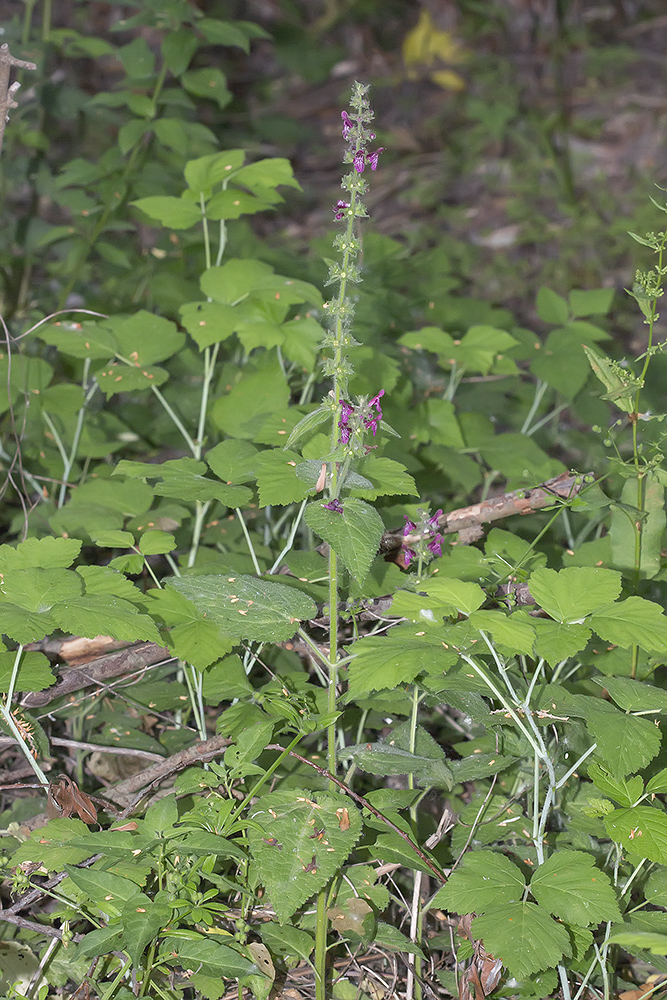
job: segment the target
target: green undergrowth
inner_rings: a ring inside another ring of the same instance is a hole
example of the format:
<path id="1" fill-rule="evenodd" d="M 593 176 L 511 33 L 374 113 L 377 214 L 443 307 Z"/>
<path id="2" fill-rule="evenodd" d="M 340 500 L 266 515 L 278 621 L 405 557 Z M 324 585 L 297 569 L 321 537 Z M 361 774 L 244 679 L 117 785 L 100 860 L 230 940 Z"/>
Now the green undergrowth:
<path id="1" fill-rule="evenodd" d="M 245 21 L 221 21 L 173 0 L 146 4 L 103 39 L 44 25 L 33 44 L 29 21 L 9 38 L 11 50 L 36 63 L 35 97 L 11 115 L 3 148 L 5 211 L 16 212 L 21 253 L 5 258 L 7 342 L 0 363 L 4 503 L 0 552 L 0 723 L 11 768 L 3 772 L 0 983 L 7 996 L 62 996 L 82 987 L 99 998 L 219 999 L 229 991 L 266 1000 L 305 968 L 317 998 L 372 998 L 395 958 L 400 994 L 409 998 L 480 990 L 498 997 L 603 996 L 667 970 L 667 765 L 660 724 L 666 705 L 664 357 L 657 309 L 663 286 L 666 232 L 632 234 L 646 261 L 629 292 L 645 325 L 639 357 L 623 357 L 612 337 L 613 288 L 540 289 L 532 303 L 540 332 L 521 325 L 511 311 L 462 294 L 441 246 L 413 249 L 373 231 L 364 198 L 392 154 L 360 83 L 341 117 L 344 175 L 322 282 L 254 237 L 248 219 L 277 211 L 300 185 L 288 159 L 226 144 L 222 127 L 235 102 L 216 56 L 247 52 L 263 31 Z M 78 58 L 105 69 L 110 87 L 95 95 L 53 91 L 53 60 Z M 70 109 L 62 164 L 48 138 L 53 108 Z M 81 682 L 74 676 L 67 637 L 90 640 Z M 20 212 L 29 197 L 49 206 L 49 218 Z M 472 503 L 467 522 L 454 524 L 451 513 Z"/>

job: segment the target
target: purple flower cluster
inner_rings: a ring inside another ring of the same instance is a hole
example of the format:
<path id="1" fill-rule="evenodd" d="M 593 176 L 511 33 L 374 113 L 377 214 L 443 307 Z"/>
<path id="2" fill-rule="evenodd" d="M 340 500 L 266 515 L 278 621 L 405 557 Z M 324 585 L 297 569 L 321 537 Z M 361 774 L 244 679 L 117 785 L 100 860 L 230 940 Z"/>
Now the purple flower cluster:
<path id="1" fill-rule="evenodd" d="M 348 444 L 355 428 L 361 426 L 372 431 L 373 436 L 376 435 L 379 424 L 383 420 L 383 415 L 380 400 L 386 390 L 382 389 L 367 402 L 360 403 L 357 411 L 353 405 L 341 399 L 341 414 L 338 424 L 340 431 L 339 443 Z M 354 416 L 356 412 L 356 420 Z"/>
<path id="2" fill-rule="evenodd" d="M 444 514 L 441 508 L 434 515 L 427 517 L 422 511 L 419 526 L 406 515 L 404 517 L 406 522 L 403 533 L 404 538 L 416 532 L 420 532 L 420 553 L 406 546 L 403 551 L 405 568 L 408 568 L 412 561 L 420 555 L 422 559 L 427 558 L 426 553 L 430 553 L 429 558 L 442 556 L 442 534 L 437 530 L 439 518 Z M 424 541 L 429 538 L 424 547 Z"/>
<path id="3" fill-rule="evenodd" d="M 323 505 L 324 509 L 337 513 L 343 513 L 343 506 L 341 500 L 334 498 Z"/>

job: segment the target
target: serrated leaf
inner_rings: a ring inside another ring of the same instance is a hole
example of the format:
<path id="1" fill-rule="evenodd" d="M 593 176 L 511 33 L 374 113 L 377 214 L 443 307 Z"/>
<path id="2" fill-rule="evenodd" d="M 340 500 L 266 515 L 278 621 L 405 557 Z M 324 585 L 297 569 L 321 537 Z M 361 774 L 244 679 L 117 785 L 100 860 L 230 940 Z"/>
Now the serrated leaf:
<path id="1" fill-rule="evenodd" d="M 195 341 L 201 351 L 213 344 L 222 342 L 229 338 L 235 332 L 241 318 L 238 309 L 232 306 L 214 302 L 193 302 L 182 305 L 179 309 L 182 323 Z"/>
<path id="2" fill-rule="evenodd" d="M 633 954 L 636 950 L 645 950 L 657 955 L 667 955 L 667 935 L 648 931 L 619 930 L 613 932 L 608 939 L 610 943 L 619 945 Z"/>
<path id="3" fill-rule="evenodd" d="M 361 585 L 367 576 L 378 549 L 384 530 L 383 522 L 375 510 L 362 500 L 347 498 L 342 501 L 342 512 L 327 510 L 324 505 L 325 501 L 310 504 L 306 509 L 304 517 L 306 524 L 330 545 L 355 579 Z"/>
<path id="4" fill-rule="evenodd" d="M 190 160 L 185 166 L 184 175 L 189 188 L 198 196 L 203 193 L 207 197 L 216 185 L 231 178 L 238 171 L 245 161 L 246 152 L 241 149 L 231 149 Z"/>
<path id="5" fill-rule="evenodd" d="M 639 681 L 626 677 L 594 677 L 593 681 L 606 690 L 613 701 L 625 712 L 634 712 L 652 710 L 667 712 L 667 690 L 659 688 L 644 681 Z"/>
<path id="6" fill-rule="evenodd" d="M 176 547 L 176 542 L 173 534 L 157 529 L 149 529 L 140 536 L 139 543 L 140 552 L 145 556 L 172 552 Z"/>
<path id="7" fill-rule="evenodd" d="M 251 812 L 252 825 L 248 829 L 248 838 L 252 855 L 280 922 L 284 922 L 302 905 L 325 885 L 349 855 L 361 832 L 361 819 L 358 811 L 349 799 L 324 793 L 293 789 L 263 795 Z"/>
<path id="8" fill-rule="evenodd" d="M 129 318 L 111 323 L 111 328 L 118 343 L 119 353 L 132 365 L 138 368 L 154 365 L 170 358 L 181 350 L 185 342 L 185 337 L 172 321 L 144 310 L 140 310 Z"/>
<path id="9" fill-rule="evenodd" d="M 622 806 L 632 806 L 642 794 L 644 790 L 644 784 L 641 778 L 637 776 L 628 778 L 615 776 L 599 764 L 594 762 L 588 767 L 588 775 L 598 789 Z"/>
<path id="10" fill-rule="evenodd" d="M 634 806 L 636 807 L 615 810 L 604 819 L 607 833 L 611 839 L 621 844 L 627 852 L 634 856 L 643 857 L 663 865 L 667 865 L 667 815 L 659 809 L 651 806 Z"/>
<path id="11" fill-rule="evenodd" d="M 616 897 L 607 875 L 595 866 L 593 856 L 582 852 L 565 850 L 553 854 L 533 875 L 530 885 L 531 892 L 539 904 L 552 915 L 566 922 L 585 927 L 605 921 L 620 920 L 621 916 Z"/>
<path id="12" fill-rule="evenodd" d="M 112 358 L 117 352 L 118 346 L 115 337 L 109 328 L 103 324 L 89 322 L 81 324 L 56 323 L 40 327 L 37 336 L 46 343 L 57 347 L 60 352 L 78 358 L 96 360 L 104 360 Z"/>
<path id="13" fill-rule="evenodd" d="M 111 595 L 93 594 L 75 598 L 55 604 L 51 610 L 51 616 L 55 626 L 66 632 L 92 639 L 99 635 L 108 635 L 115 639 L 132 642 L 142 640 L 160 643 L 160 635 L 153 621 L 149 616 L 142 614 L 129 602 Z"/>
<path id="14" fill-rule="evenodd" d="M 288 586 L 238 574 L 234 576 L 205 575 L 183 577 L 169 581 L 168 585 L 189 599 L 200 612 L 205 612 L 207 617 L 232 637 L 269 641 L 286 640 L 293 637 L 300 622 L 314 617 L 317 611 L 315 603 L 304 594 Z"/>
<path id="15" fill-rule="evenodd" d="M 47 689 L 55 682 L 55 677 L 52 671 L 50 662 L 44 653 L 33 651 L 25 651 L 22 656 L 15 690 L 23 692 L 35 692 Z M 0 692 L 8 692 L 16 656 L 16 651 L 10 652 L 0 652 Z"/>
<path id="16" fill-rule="evenodd" d="M 552 667 L 562 660 L 574 655 L 585 647 L 591 636 L 591 631 L 586 625 L 577 623 L 565 623 L 535 618 L 531 621 L 536 633 L 536 639 L 534 649 L 536 655 L 545 659 Z"/>
<path id="17" fill-rule="evenodd" d="M 495 906 L 472 921 L 472 935 L 482 939 L 486 950 L 502 961 L 515 978 L 524 979 L 538 971 L 555 968 L 564 954 L 570 955 L 570 940 L 567 928 L 554 920 L 544 909 L 533 903 L 526 901 Z"/>
<path id="18" fill-rule="evenodd" d="M 156 495 L 173 497 L 183 500 L 196 500 L 205 501 L 215 499 L 230 507 L 242 506 L 252 498 L 252 492 L 244 486 L 231 486 L 206 477 L 207 465 L 192 458 L 182 458 L 163 462 L 159 465 L 121 460 L 114 470 L 113 475 L 123 475 L 155 482 L 153 488 Z"/>
<path id="19" fill-rule="evenodd" d="M 358 470 L 359 474 L 371 482 L 370 488 L 356 488 L 346 481 L 344 489 L 349 489 L 352 496 L 372 501 L 381 496 L 419 496 L 413 477 L 408 474 L 404 466 L 400 463 L 388 458 L 369 455 L 364 459 Z"/>
<path id="20" fill-rule="evenodd" d="M 590 618 L 589 623 L 596 633 L 612 644 L 625 647 L 635 644 L 648 651 L 662 653 L 667 651 L 667 618 L 659 605 L 636 596 L 632 596 L 623 601 L 598 608 Z"/>
<path id="21" fill-rule="evenodd" d="M 220 479 L 229 484 L 249 482 L 255 479 L 254 469 L 256 460 L 259 453 L 256 447 L 249 442 L 241 440 L 229 439 L 219 443 L 206 454 L 205 459 L 210 468 Z"/>
<path id="22" fill-rule="evenodd" d="M 371 636 L 361 639 L 352 646 L 351 651 L 354 657 L 349 667 L 349 683 L 348 698 L 353 699 L 370 692 L 396 688 L 403 684 L 412 682 L 420 672 L 444 671 L 458 661 L 458 652 L 446 643 L 446 633 L 441 629 L 434 628 L 422 629 L 412 624 L 393 627 L 388 636 Z"/>
<path id="23" fill-rule="evenodd" d="M 544 568 L 535 570 L 530 577 L 530 591 L 539 605 L 558 622 L 581 622 L 591 613 L 617 598 L 621 590 L 621 577 L 619 573 L 605 568 L 591 567 L 569 567 L 558 571 Z"/>
<path id="24" fill-rule="evenodd" d="M 397 745 L 390 735 L 387 739 L 345 748 L 345 754 L 351 756 L 355 763 L 364 772 L 379 775 L 412 774 L 419 784 L 450 789 L 453 783 L 451 770 L 441 758 L 421 754 L 416 749 L 414 753 Z"/>
<path id="25" fill-rule="evenodd" d="M 617 776 L 621 777 L 645 767 L 659 752 L 661 741 L 661 732 L 652 721 L 619 712 L 603 702 L 593 703 L 589 707 L 586 717 L 586 725 L 597 744 L 596 756 L 601 757 L 607 767 Z"/>
<path id="26" fill-rule="evenodd" d="M 296 474 L 297 464 L 301 461 L 299 455 L 290 451 L 280 450 L 262 451 L 257 457 L 254 465 L 259 495 L 259 507 L 270 505 L 280 506 L 303 500 L 308 491 L 308 487 L 302 482 Z"/>
<path id="27" fill-rule="evenodd" d="M 331 411 L 328 407 L 322 406 L 304 416 L 292 430 L 284 446 L 286 450 L 289 448 L 304 435 L 310 433 L 323 423 L 331 418 Z"/>
<path id="28" fill-rule="evenodd" d="M 10 570 L 37 567 L 41 569 L 67 568 L 79 554 L 82 544 L 79 540 L 73 539 L 50 537 L 38 538 L 29 538 L 15 546 L 5 544 L 0 546 L 0 573 L 4 574 Z"/>
<path id="29" fill-rule="evenodd" d="M 489 908 L 501 903 L 513 903 L 521 899 L 525 888 L 525 880 L 519 868 L 503 855 L 492 851 L 480 850 L 466 854 L 461 864 L 450 876 L 446 884 L 437 891 L 431 902 L 431 907 L 435 906 L 455 913 L 464 914 L 476 912 L 482 913 Z"/>
<path id="30" fill-rule="evenodd" d="M 630 382 L 626 382 L 617 374 L 608 358 L 591 349 L 585 345 L 582 345 L 592 370 L 605 387 L 607 391 L 604 398 L 612 399 L 617 407 L 626 413 L 632 413 L 634 408 L 634 395 L 636 391 Z"/>
<path id="31" fill-rule="evenodd" d="M 495 643 L 511 648 L 513 654 L 518 654 L 532 655 L 536 636 L 532 622 L 526 614 L 519 611 L 509 615 L 501 611 L 485 610 L 476 610 L 468 617 L 472 626 L 490 634 Z"/>
<path id="32" fill-rule="evenodd" d="M 95 377 L 101 389 L 108 398 L 119 393 L 150 390 L 152 386 L 159 387 L 167 381 L 169 376 L 166 370 L 157 366 L 145 366 L 138 368 L 114 362 L 106 368 L 95 372 Z"/>
<path id="33" fill-rule="evenodd" d="M 150 609 L 152 616 L 169 627 L 168 643 L 182 660 L 202 670 L 218 660 L 233 648 L 233 639 L 224 633 L 220 626 L 211 620 L 182 594 L 170 587 L 150 590 L 147 595 L 152 605 Z"/>

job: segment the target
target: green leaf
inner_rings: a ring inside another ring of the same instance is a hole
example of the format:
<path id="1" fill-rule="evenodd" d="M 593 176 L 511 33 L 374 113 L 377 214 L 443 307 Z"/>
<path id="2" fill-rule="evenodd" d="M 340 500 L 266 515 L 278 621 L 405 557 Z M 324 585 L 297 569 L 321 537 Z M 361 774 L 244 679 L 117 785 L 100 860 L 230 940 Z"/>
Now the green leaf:
<path id="1" fill-rule="evenodd" d="M 161 43 L 161 50 L 164 61 L 172 74 L 178 78 L 187 68 L 198 46 L 197 39 L 191 28 L 183 28 L 169 31 L 163 35 Z"/>
<path id="2" fill-rule="evenodd" d="M 223 219 L 228 220 L 236 219 L 245 214 L 255 214 L 272 206 L 270 201 L 260 199 L 251 194 L 234 188 L 221 191 L 214 195 L 206 205 L 206 215 L 209 220 L 218 221 Z"/>
<path id="3" fill-rule="evenodd" d="M 610 838 L 621 844 L 626 851 L 636 857 L 644 857 L 663 865 L 667 865 L 667 815 L 658 808 L 649 806 L 633 806 L 635 807 L 615 810 L 605 818 L 605 827 Z"/>
<path id="4" fill-rule="evenodd" d="M 289 186 L 301 191 L 301 184 L 294 178 L 292 165 L 287 158 L 266 158 L 243 167 L 235 177 L 235 183 L 242 184 L 255 194 L 260 195 L 267 189 L 274 189 L 279 186 Z"/>
<path id="5" fill-rule="evenodd" d="M 28 569 L 18 569 L 4 573 L 0 579 L 0 602 L 16 605 L 26 610 L 40 613 L 49 611 L 59 599 L 77 597 L 82 594 L 83 589 L 82 580 L 75 571 L 63 569 L 40 569 L 33 567 Z"/>
<path id="6" fill-rule="evenodd" d="M 557 325 L 562 325 L 566 323 L 570 317 L 570 309 L 566 300 L 550 289 L 543 285 L 538 291 L 536 302 L 538 317 L 545 322 Z"/>
<path id="7" fill-rule="evenodd" d="M 287 449 L 304 435 L 310 433 L 323 423 L 331 418 L 331 411 L 329 407 L 322 406 L 304 416 L 292 430 L 284 446 Z"/>
<path id="8" fill-rule="evenodd" d="M 255 461 L 255 470 L 259 495 L 259 506 L 275 505 L 280 506 L 303 500 L 309 489 L 296 475 L 296 467 L 300 460 L 300 456 L 290 451 L 278 450 L 267 450 L 259 454 Z"/>
<path id="9" fill-rule="evenodd" d="M 104 871 L 93 868 L 84 870 L 65 864 L 64 869 L 77 887 L 84 893 L 88 900 L 104 912 L 119 917 L 127 901 L 136 895 L 137 885 L 129 879 Z"/>
<path id="10" fill-rule="evenodd" d="M 52 819 L 43 827 L 31 833 L 29 839 L 23 842 L 12 855 L 12 863 L 18 865 L 27 861 L 41 862 L 48 871 L 62 871 L 66 864 L 78 864 L 90 856 L 97 849 L 85 842 L 85 846 L 81 844 L 70 846 L 70 841 L 74 841 L 82 835 L 86 837 L 91 833 L 88 828 L 81 820 L 74 818 Z"/>
<path id="11" fill-rule="evenodd" d="M 584 345 L 582 345 L 592 370 L 605 387 L 607 391 L 604 397 L 612 400 L 617 407 L 626 413 L 632 413 L 634 409 L 634 397 L 637 387 L 632 376 L 625 378 L 619 373 L 619 368 L 612 363 L 609 359 Z"/>
<path id="12" fill-rule="evenodd" d="M 118 347 L 117 341 L 110 329 L 104 324 L 99 324 L 91 322 L 79 323 L 58 322 L 40 327 L 37 336 L 46 343 L 56 347 L 63 353 L 81 359 L 89 358 L 93 360 L 106 360 L 111 358 L 116 354 Z"/>
<path id="13" fill-rule="evenodd" d="M 539 904 L 552 915 L 566 922 L 585 927 L 605 921 L 621 920 L 621 915 L 616 898 L 607 875 L 595 866 L 594 856 L 578 851 L 563 850 L 553 854 L 533 875 L 530 885 L 531 892 Z"/>
<path id="14" fill-rule="evenodd" d="M 314 617 L 317 612 L 315 603 L 304 594 L 288 586 L 238 574 L 232 577 L 208 575 L 183 577 L 169 581 L 168 585 L 189 599 L 200 612 L 205 612 L 207 617 L 232 637 L 269 641 L 280 641 L 292 638 L 300 622 Z"/>
<path id="15" fill-rule="evenodd" d="M 234 483 L 242 483 L 253 481 L 255 477 L 254 469 L 257 457 L 259 453 L 255 446 L 246 441 L 229 439 L 218 444 L 205 454 L 205 460 L 213 472 L 222 480 L 230 485 Z"/>
<path id="16" fill-rule="evenodd" d="M 163 928 L 169 923 L 172 913 L 171 907 L 164 903 L 151 900 L 145 893 L 137 893 L 124 902 L 122 914 L 123 936 L 124 947 L 136 967 L 140 964 L 141 957 L 145 949 L 158 935 Z"/>
<path id="17" fill-rule="evenodd" d="M 118 923 L 111 923 L 86 934 L 77 945 L 77 955 L 90 959 L 108 954 L 119 949 L 122 943 L 122 926 Z"/>
<path id="18" fill-rule="evenodd" d="M 342 502 L 343 509 L 341 513 L 325 509 L 325 500 L 310 504 L 306 509 L 304 519 L 307 525 L 330 545 L 355 579 L 361 586 L 366 577 L 379 548 L 380 540 L 384 532 L 383 522 L 375 510 L 363 501 L 357 499 L 347 498 Z"/>
<path id="19" fill-rule="evenodd" d="M 637 532 L 640 531 L 641 549 L 639 571 L 641 578 L 648 579 L 654 578 L 661 568 L 661 541 L 667 520 L 665 512 L 665 489 L 650 472 L 639 481 L 635 476 L 625 480 L 620 499 L 622 504 L 628 508 L 641 503 L 641 509 L 634 517 L 631 510 L 616 504 L 612 506 L 610 530 L 613 563 L 616 568 L 627 573 L 635 573 L 635 544 Z"/>
<path id="20" fill-rule="evenodd" d="M 232 650 L 233 641 L 217 624 L 206 617 L 205 613 L 197 609 L 194 604 L 171 587 L 160 589 L 151 589 L 147 596 L 152 605 L 150 609 L 152 616 L 169 627 L 168 642 L 181 659 L 202 670 Z"/>
<path id="21" fill-rule="evenodd" d="M 246 152 L 242 149 L 232 149 L 210 154 L 190 161 L 185 165 L 184 176 L 189 188 L 199 197 L 200 193 L 209 198 L 211 191 L 217 184 L 227 181 L 242 167 L 245 160 Z"/>
<path id="22" fill-rule="evenodd" d="M 537 569 L 532 573 L 529 584 L 531 593 L 539 605 L 558 622 L 582 622 L 588 615 L 617 598 L 621 590 L 621 578 L 619 573 L 609 569 L 593 567 L 571 567 L 558 571 L 547 569 Z"/>
<path id="23" fill-rule="evenodd" d="M 28 356 L 12 352 L 10 365 L 8 353 L 0 351 L 0 384 L 4 387 L 0 397 L 0 413 L 4 413 L 24 395 L 32 396 L 40 392 L 49 384 L 53 373 L 51 366 L 41 358 Z"/>
<path id="24" fill-rule="evenodd" d="M 252 492 L 244 486 L 230 486 L 206 477 L 207 465 L 190 457 L 166 461 L 160 464 L 144 463 L 121 460 L 114 470 L 113 475 L 120 475 L 154 481 L 153 489 L 156 495 L 174 497 L 185 501 L 198 500 L 203 501 L 216 499 L 230 507 L 242 506 L 252 498 Z"/>
<path id="25" fill-rule="evenodd" d="M 188 229 L 201 221 L 202 217 L 202 211 L 198 204 L 187 199 L 170 196 L 149 196 L 130 202 L 137 208 L 150 218 L 159 222 L 167 228 L 177 230 Z"/>
<path id="26" fill-rule="evenodd" d="M 92 639 L 99 635 L 108 635 L 115 639 L 132 642 L 142 640 L 160 643 L 160 635 L 152 619 L 141 613 L 129 602 L 110 595 L 99 594 L 97 595 L 86 595 L 55 604 L 51 610 L 51 615 L 55 626 L 66 632 Z"/>
<path id="27" fill-rule="evenodd" d="M 585 624 L 571 623 L 562 623 L 536 618 L 531 621 L 537 637 L 534 648 L 535 654 L 543 658 L 553 667 L 559 662 L 574 655 L 585 647 L 591 635 L 591 631 Z"/>
<path id="28" fill-rule="evenodd" d="M 111 328 L 118 344 L 119 352 L 129 363 L 137 368 L 143 368 L 171 358 L 181 350 L 185 343 L 185 338 L 172 321 L 144 310 L 141 310 L 125 320 L 111 323 Z"/>
<path id="29" fill-rule="evenodd" d="M 588 774 L 594 784 L 602 793 L 607 795 L 622 806 L 632 806 L 642 794 L 644 790 L 644 784 L 641 778 L 637 776 L 628 778 L 615 776 L 599 764 L 594 762 L 589 765 Z"/>
<path id="30" fill-rule="evenodd" d="M 19 674 L 15 690 L 23 692 L 33 692 L 45 690 L 55 683 L 55 677 L 52 671 L 50 662 L 45 654 L 35 651 L 25 651 L 21 659 Z M 0 691 L 7 693 L 16 657 L 16 651 L 10 652 L 0 652 Z"/>
<path id="31" fill-rule="evenodd" d="M 509 615 L 501 611 L 483 610 L 478 610 L 471 613 L 469 618 L 471 625 L 480 630 L 491 635 L 495 643 L 505 647 L 513 653 L 532 655 L 536 636 L 532 621 L 525 612 L 517 611 Z"/>
<path id="32" fill-rule="evenodd" d="M 571 290 L 569 297 L 570 306 L 573 316 L 578 317 L 593 315 L 607 315 L 613 301 L 615 293 L 615 288 L 601 288 L 586 290 Z"/>
<path id="33" fill-rule="evenodd" d="M 153 74 L 155 66 L 155 56 L 143 37 L 136 36 L 131 42 L 117 49 L 116 54 L 121 61 L 128 77 L 133 80 L 145 79 Z"/>
<path id="34" fill-rule="evenodd" d="M 261 879 L 265 885 L 279 921 L 283 923 L 302 905 L 325 885 L 349 855 L 361 832 L 361 819 L 358 811 L 349 799 L 320 792 L 291 789 L 262 796 L 251 812 L 252 825 L 248 829 L 250 849 Z"/>
<path id="35" fill-rule="evenodd" d="M 625 712 L 635 712 L 653 710 L 667 712 L 667 690 L 651 685 L 644 681 L 639 681 L 626 677 L 593 677 L 594 681 L 607 691 L 612 700 Z"/>
<path id="36" fill-rule="evenodd" d="M 457 662 L 459 654 L 446 643 L 446 632 L 438 628 L 423 629 L 411 624 L 393 627 L 388 636 L 368 636 L 354 643 L 350 650 L 354 657 L 349 667 L 349 683 L 348 698 L 352 700 L 370 692 L 396 688 L 402 684 L 411 683 L 419 673 L 445 670 Z"/>
<path id="37" fill-rule="evenodd" d="M 541 970 L 555 968 L 564 954 L 570 955 L 570 939 L 566 927 L 552 919 L 545 910 L 533 903 L 526 901 L 502 904 L 489 908 L 487 912 L 473 920 L 472 931 L 473 937 L 482 939 L 486 950 L 502 961 L 514 978 L 524 979 Z"/>
<path id="38" fill-rule="evenodd" d="M 34 567 L 42 569 L 67 568 L 77 557 L 81 549 L 82 543 L 76 539 L 49 537 L 42 538 L 29 538 L 15 546 L 6 544 L 0 546 L 0 574 L 4 574 L 11 570 Z"/>
<path id="39" fill-rule="evenodd" d="M 221 109 L 226 107 L 232 99 L 232 95 L 227 86 L 227 80 L 222 71 L 214 67 L 207 67 L 185 72 L 180 79 L 184 89 L 197 97 L 212 99 Z"/>
<path id="40" fill-rule="evenodd" d="M 625 647 L 635 644 L 650 652 L 663 653 L 667 651 L 667 620 L 660 606 L 636 596 L 632 596 L 623 601 L 598 608 L 590 618 L 589 623 L 596 633 L 612 644 Z"/>
<path id="41" fill-rule="evenodd" d="M 657 726 L 647 719 L 621 713 L 602 702 L 590 704 L 586 719 L 587 728 L 597 743 L 596 756 L 601 758 L 615 776 L 621 777 L 645 767 L 660 751 L 661 733 Z"/>
<path id="42" fill-rule="evenodd" d="M 139 549 L 144 556 L 151 555 L 168 553 L 172 551 L 176 548 L 176 542 L 173 534 L 157 529 L 149 529 L 141 535 L 139 542 Z"/>
<path id="43" fill-rule="evenodd" d="M 148 366 L 137 368 L 114 362 L 107 368 L 95 372 L 95 376 L 101 389 L 108 398 L 119 393 L 150 390 L 152 386 L 159 387 L 167 381 L 169 376 L 165 369 L 155 366 Z"/>
<path id="44" fill-rule="evenodd" d="M 643 950 L 660 955 L 667 955 L 667 935 L 649 931 L 620 930 L 612 932 L 609 938 L 610 943 L 619 945 L 634 954 L 638 950 Z"/>
<path id="45" fill-rule="evenodd" d="M 445 753 L 422 727 L 417 727 L 415 750 L 410 751 L 410 725 L 405 723 L 374 743 L 368 743 L 345 747 L 345 756 L 350 755 L 361 770 L 375 775 L 412 774 L 419 784 L 449 789 L 453 786 L 452 772 L 445 762 Z"/>
<path id="46" fill-rule="evenodd" d="M 164 942 L 167 955 L 171 955 L 172 951 L 177 951 L 180 962 L 185 968 L 198 969 L 202 967 L 202 971 L 210 975 L 233 979 L 259 972 L 256 966 L 233 949 L 225 945 L 201 938 L 193 940 L 166 936 Z"/>
<path id="47" fill-rule="evenodd" d="M 370 481 L 372 488 L 368 489 L 351 488 L 349 493 L 353 496 L 372 501 L 381 496 L 419 496 L 413 477 L 408 474 L 404 465 L 386 457 L 378 457 L 371 454 L 362 461 L 358 469 L 358 474 Z M 348 488 L 346 482 L 344 489 Z"/>
<path id="48" fill-rule="evenodd" d="M 460 914 L 466 914 L 476 912 L 482 913 L 499 904 L 515 903 L 521 899 L 525 888 L 525 880 L 519 868 L 503 855 L 492 851 L 480 850 L 466 854 L 461 864 L 450 876 L 446 884 L 439 889 L 431 901 L 430 908 L 436 907 Z"/>

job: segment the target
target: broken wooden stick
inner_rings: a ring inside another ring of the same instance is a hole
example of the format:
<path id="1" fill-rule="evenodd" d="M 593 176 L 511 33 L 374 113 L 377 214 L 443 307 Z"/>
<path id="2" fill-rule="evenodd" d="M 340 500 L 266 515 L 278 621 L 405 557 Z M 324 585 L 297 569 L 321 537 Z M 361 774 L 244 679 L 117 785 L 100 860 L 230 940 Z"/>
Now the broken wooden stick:
<path id="1" fill-rule="evenodd" d="M 21 85 L 17 82 L 9 85 L 10 67 L 37 70 L 36 64 L 23 60 L 17 59 L 10 54 L 8 43 L 3 43 L 0 47 L 0 151 L 1 153 L 6 124 L 9 120 L 9 111 L 19 106 L 13 99 Z"/>

